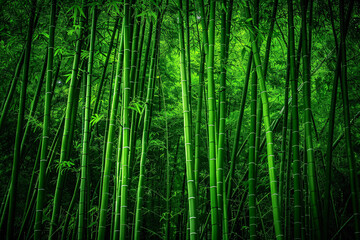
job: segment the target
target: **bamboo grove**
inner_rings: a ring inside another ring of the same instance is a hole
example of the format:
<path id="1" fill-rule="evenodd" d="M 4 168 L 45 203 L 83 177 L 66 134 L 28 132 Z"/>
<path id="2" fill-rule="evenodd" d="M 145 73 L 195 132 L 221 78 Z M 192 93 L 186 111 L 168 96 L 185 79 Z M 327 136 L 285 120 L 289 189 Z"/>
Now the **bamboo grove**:
<path id="1" fill-rule="evenodd" d="M 6 1 L 0 7 L 0 69 L 2 77 L 0 92 L 1 97 L 0 140 L 0 192 L 2 199 L 0 207 L 0 239 L 99 239 L 188 239 L 192 240 L 209 239 L 360 239 L 360 97 L 359 92 L 360 4 L 353 0 L 118 0 L 44 0 Z"/>

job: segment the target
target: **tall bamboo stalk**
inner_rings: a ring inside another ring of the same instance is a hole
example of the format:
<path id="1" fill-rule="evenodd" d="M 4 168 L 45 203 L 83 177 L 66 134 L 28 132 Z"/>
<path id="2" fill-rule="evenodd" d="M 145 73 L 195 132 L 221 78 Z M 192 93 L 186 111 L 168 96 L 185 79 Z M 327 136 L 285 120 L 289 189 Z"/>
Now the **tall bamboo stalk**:
<path id="1" fill-rule="evenodd" d="M 220 78 L 219 109 L 219 128 L 217 152 L 216 167 L 217 193 L 217 199 L 219 214 L 219 219 L 223 219 L 223 199 L 224 175 L 223 173 L 224 169 L 225 147 L 225 141 L 226 107 L 226 64 L 227 60 L 226 51 L 226 36 L 226 0 L 222 0 L 221 21 L 221 39 L 220 74 Z"/>
<path id="2" fill-rule="evenodd" d="M 117 111 L 118 110 L 121 80 L 122 64 L 121 58 L 123 58 L 122 50 L 123 46 L 123 28 L 121 35 L 119 47 L 117 64 L 113 95 L 111 106 L 109 125 L 107 139 L 104 171 L 102 181 L 100 184 L 102 185 L 100 197 L 101 199 L 100 204 L 100 213 L 98 233 L 97 239 L 101 240 L 105 239 L 106 233 L 106 221 L 108 208 L 109 194 L 110 173 L 111 173 L 113 157 L 112 158 L 115 131 L 115 127 Z"/>
<path id="3" fill-rule="evenodd" d="M 149 68 L 149 77 L 147 91 L 145 106 L 144 112 L 145 110 L 144 123 L 142 137 L 142 143 L 140 163 L 140 169 L 138 186 L 137 188 L 135 224 L 134 237 L 135 240 L 140 239 L 141 233 L 140 229 L 142 224 L 142 214 L 144 190 L 145 170 L 145 164 L 147 156 L 149 136 L 151 113 L 154 92 L 154 80 L 155 76 L 154 76 L 156 61 L 157 57 L 156 56 L 158 52 L 158 46 L 159 46 L 158 42 L 160 35 L 159 31 L 160 31 L 158 24 L 155 29 L 156 29 L 155 38 L 153 41 L 152 48 L 151 60 Z"/>
<path id="4" fill-rule="evenodd" d="M 186 77 L 188 89 L 188 94 L 190 109 L 190 122 L 192 127 L 192 121 L 192 96 L 191 92 L 192 86 L 191 67 L 190 48 L 191 48 L 190 41 L 190 25 L 189 21 L 190 5 L 190 0 L 185 0 L 184 15 L 185 15 L 184 34 L 185 47 L 186 67 Z"/>
<path id="5" fill-rule="evenodd" d="M 304 119 L 305 131 L 306 149 L 308 165 L 308 183 L 310 198 L 310 202 L 312 223 L 315 231 L 315 235 L 316 239 L 321 239 L 321 234 L 320 213 L 318 202 L 317 189 L 316 170 L 312 135 L 311 102 L 310 92 L 311 94 L 311 83 L 310 85 L 311 78 L 309 69 L 310 65 L 309 59 L 307 35 L 307 9 L 305 0 L 301 0 L 302 18 L 302 52 L 303 68 L 304 90 L 303 101 L 304 99 Z"/>
<path id="6" fill-rule="evenodd" d="M 51 84 L 52 84 L 53 67 L 54 47 L 55 28 L 55 24 L 56 6 L 57 0 L 52 0 L 51 3 L 50 24 L 49 29 L 49 37 L 47 65 L 47 71 L 45 97 L 44 114 L 43 131 L 42 135 L 43 137 L 41 147 L 40 162 L 38 182 L 38 189 L 36 207 L 36 212 L 34 232 L 34 240 L 40 240 L 42 235 L 43 227 L 42 221 L 43 217 L 44 202 L 45 198 L 45 193 L 46 173 L 48 149 L 50 124 L 51 98 L 53 93 Z"/>
<path id="7" fill-rule="evenodd" d="M 284 182 L 286 163 L 286 153 L 287 139 L 288 117 L 288 110 L 289 106 L 288 102 L 289 98 L 289 88 L 290 62 L 290 54 L 288 50 L 287 59 L 287 65 L 288 63 L 287 70 L 285 83 L 284 106 L 284 111 L 282 131 L 281 153 L 280 157 L 281 157 L 280 167 L 279 188 L 279 202 L 281 209 L 282 216 L 284 216 L 283 213 L 284 212 L 282 208 L 283 204 L 283 196 L 285 181 Z"/>
<path id="8" fill-rule="evenodd" d="M 210 2 L 210 15 L 208 31 L 208 42 L 209 44 L 207 60 L 208 91 L 208 112 L 209 116 L 208 120 L 209 142 L 209 151 L 210 185 L 211 216 L 212 232 L 211 236 L 213 240 L 218 239 L 219 235 L 219 231 L 217 193 L 216 165 L 216 124 L 216 108 L 215 93 L 214 70 L 214 62 L 215 28 L 215 15 L 216 1 L 212 0 Z"/>
<path id="9" fill-rule="evenodd" d="M 254 60 L 256 68 L 257 76 L 259 81 L 260 89 L 260 93 L 262 102 L 263 110 L 263 116 L 266 135 L 267 149 L 267 155 L 269 171 L 270 188 L 271 194 L 272 205 L 274 226 L 275 228 L 275 235 L 277 240 L 283 239 L 283 232 L 281 223 L 281 219 L 279 206 L 278 193 L 274 159 L 273 132 L 271 128 L 271 124 L 268 100 L 268 94 L 266 90 L 265 80 L 263 70 L 260 59 L 259 49 L 255 37 L 255 30 L 251 23 L 250 25 L 251 37 L 251 45 L 254 56 Z M 250 16 L 249 3 L 247 0 L 248 7 L 246 9 L 247 15 Z"/>
<path id="10" fill-rule="evenodd" d="M 165 96 L 162 82 L 160 77 L 159 82 L 164 106 L 165 128 L 165 132 L 166 152 L 166 213 L 165 234 L 165 239 L 168 240 L 170 239 L 171 232 L 171 225 L 170 227 L 171 221 L 171 181 L 170 170 L 171 172 L 170 163 L 169 134 L 168 120 Z"/>
<path id="11" fill-rule="evenodd" d="M 199 238 L 198 233 L 198 225 L 196 204 L 197 202 L 196 188 L 195 187 L 193 165 L 193 156 L 191 144 L 192 143 L 191 136 L 192 135 L 191 126 L 190 106 L 188 92 L 188 85 L 186 73 L 185 54 L 184 28 L 183 24 L 182 1 L 180 0 L 178 2 L 178 9 L 179 7 L 178 16 L 179 21 L 178 23 L 179 35 L 180 57 L 180 71 L 182 94 L 183 115 L 184 121 L 184 140 L 185 148 L 186 170 L 187 185 L 188 195 L 188 211 L 184 211 L 186 215 L 188 212 L 189 220 L 190 230 L 189 234 L 191 240 L 195 240 Z"/>
<path id="12" fill-rule="evenodd" d="M 87 218 L 87 211 L 89 206 L 86 206 L 87 199 L 86 199 L 88 188 L 87 190 L 88 174 L 87 176 L 88 168 L 89 157 L 90 125 L 91 111 L 90 107 L 91 103 L 91 93 L 93 72 L 94 56 L 95 46 L 96 28 L 97 10 L 97 6 L 95 5 L 92 10 L 91 30 L 90 37 L 89 57 L 88 62 L 86 79 L 85 100 L 85 110 L 84 114 L 83 133 L 83 140 L 81 164 L 81 168 L 80 173 L 81 177 L 80 184 L 79 210 L 78 219 L 79 217 L 78 230 L 78 239 L 81 240 L 86 238 Z"/>
<path id="13" fill-rule="evenodd" d="M 113 192 L 114 192 L 113 202 L 112 207 L 112 213 L 114 216 L 111 221 L 110 234 L 112 239 L 118 239 L 120 234 L 120 222 L 121 200 L 121 173 L 122 175 L 121 163 L 122 149 L 123 135 L 122 126 L 120 126 L 119 129 L 117 148 L 116 159 L 116 165 L 114 181 L 115 181 Z M 119 121 L 122 122 L 123 116 L 121 113 Z"/>
<path id="14" fill-rule="evenodd" d="M 55 238 L 55 232 L 58 227 L 58 221 L 60 209 L 64 179 L 64 175 L 62 163 L 68 159 L 70 153 L 69 153 L 73 131 L 73 125 L 71 121 L 74 115 L 72 110 L 77 109 L 73 106 L 77 104 L 76 100 L 75 102 L 77 80 L 81 51 L 83 40 L 83 35 L 84 21 L 82 17 L 80 17 L 80 29 L 78 39 L 76 43 L 76 49 L 74 57 L 71 77 L 68 97 L 67 102 L 64 130 L 62 140 L 61 149 L 58 172 L 52 213 L 49 234 L 49 239 Z M 85 0 L 83 0 L 82 4 L 85 5 Z"/>
<path id="15" fill-rule="evenodd" d="M 141 76 L 139 84 L 140 90 L 139 88 L 139 92 L 140 100 L 144 100 L 144 91 L 145 81 L 148 64 L 147 64 L 149 57 L 150 50 L 151 44 L 152 35 L 153 27 L 153 22 L 151 19 L 149 26 L 147 39 L 147 43 L 145 44 L 146 48 L 144 58 L 141 72 Z"/>
<path id="16" fill-rule="evenodd" d="M 128 174 L 129 176 L 128 167 L 128 161 L 130 149 L 130 119 L 129 113 L 130 115 L 129 105 L 131 92 L 130 73 L 131 64 L 130 59 L 131 52 L 130 45 L 131 38 L 130 33 L 130 0 L 124 0 L 124 52 L 123 75 L 123 102 L 122 106 L 123 122 L 122 134 L 123 140 L 122 145 L 121 168 L 121 195 L 120 218 L 120 240 L 124 240 L 127 233 L 127 223 L 128 201 Z"/>
<path id="17" fill-rule="evenodd" d="M 199 189 L 199 175 L 200 153 L 200 137 L 201 123 L 202 103 L 203 99 L 204 77 L 205 55 L 204 49 L 203 46 L 200 50 L 201 58 L 200 62 L 199 77 L 199 87 L 197 103 L 195 130 L 194 143 L 195 143 L 194 154 L 194 178 L 197 191 L 198 193 Z"/>
<path id="18" fill-rule="evenodd" d="M 289 80 L 291 84 L 292 102 L 291 118 L 292 128 L 292 150 L 293 166 L 294 188 L 294 239 L 301 239 L 301 214 L 302 208 L 301 191 L 302 193 L 301 184 L 301 165 L 299 149 L 299 127 L 298 104 L 298 82 L 296 77 L 295 48 L 294 31 L 293 8 L 293 0 L 288 0 L 288 13 L 289 11 L 288 20 L 288 46 L 290 65 Z"/>
<path id="19" fill-rule="evenodd" d="M 249 239 L 256 239 L 257 236 L 256 231 L 256 227 L 257 223 L 256 218 L 256 162 L 255 157 L 256 133 L 257 101 L 257 81 L 256 74 L 254 71 L 252 75 L 251 86 L 251 100 L 250 104 L 251 108 L 250 119 L 249 150 L 248 163 L 249 175 L 248 173 L 249 191 L 248 195 L 249 199 Z"/>
<path id="20" fill-rule="evenodd" d="M 139 16 L 134 19 L 135 24 L 135 28 L 133 32 L 132 40 L 131 53 L 131 61 L 130 78 L 131 90 L 130 101 L 136 101 L 135 85 L 137 85 L 137 81 L 136 77 L 138 68 L 138 58 L 140 58 L 140 55 L 138 55 L 138 51 L 139 37 L 141 25 L 140 26 L 141 20 Z M 129 167 L 129 178 L 132 178 L 132 171 L 134 164 L 133 163 L 135 159 L 136 153 L 137 130 L 137 126 L 138 112 L 133 110 L 131 113 L 130 123 L 132 127 L 130 134 L 130 154 L 128 162 Z M 134 9 L 134 15 L 137 16 L 138 9 Z M 129 184 L 131 186 L 131 180 Z"/>

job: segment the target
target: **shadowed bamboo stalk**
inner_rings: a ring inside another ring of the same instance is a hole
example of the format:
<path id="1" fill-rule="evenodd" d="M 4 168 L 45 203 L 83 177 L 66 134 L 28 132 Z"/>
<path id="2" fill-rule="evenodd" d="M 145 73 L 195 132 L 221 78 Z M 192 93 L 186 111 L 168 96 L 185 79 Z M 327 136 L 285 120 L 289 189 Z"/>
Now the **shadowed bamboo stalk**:
<path id="1" fill-rule="evenodd" d="M 346 153 L 349 166 L 351 197 L 352 206 L 355 225 L 354 227 L 355 231 L 354 230 L 355 239 L 360 239 L 360 218 L 359 214 L 360 206 L 360 202 L 359 179 L 358 181 L 356 162 L 354 152 L 351 132 L 350 121 L 350 111 L 348 89 L 347 71 L 346 48 L 346 27 L 344 21 L 344 0 L 340 0 L 340 14 L 341 42 L 340 46 L 341 58 L 341 73 L 340 78 L 343 107 L 343 112 L 345 127 L 345 133 Z"/>
<path id="2" fill-rule="evenodd" d="M 42 88 L 44 81 L 46 71 L 47 73 L 48 53 L 48 48 L 47 48 L 43 65 L 39 80 L 38 81 L 37 85 L 36 90 L 31 103 L 30 110 L 27 117 L 28 120 L 24 131 L 23 134 L 20 147 L 20 151 L 21 163 L 26 155 L 26 153 L 24 156 L 25 150 L 24 152 L 24 147 L 27 140 L 29 131 L 31 128 L 31 121 L 34 117 Z"/>
<path id="3" fill-rule="evenodd" d="M 250 104 L 251 108 L 250 121 L 249 148 L 248 182 L 249 184 L 248 188 L 249 194 L 248 193 L 249 205 L 249 238 L 253 240 L 257 237 L 258 233 L 256 231 L 258 223 L 257 218 L 257 214 L 261 214 L 257 212 L 257 193 L 256 189 L 257 181 L 257 168 L 259 153 L 259 145 L 260 141 L 261 127 L 262 109 L 260 96 L 258 94 L 258 79 L 254 65 L 256 66 L 254 61 L 253 67 L 251 87 L 251 100 Z M 259 26 L 259 15 L 260 1 L 256 0 L 253 3 L 253 23 L 256 28 L 260 27 Z M 258 39 L 258 32 L 253 32 L 254 36 L 258 45 L 261 42 Z M 251 18 L 248 15 L 247 18 Z"/>
<path id="4" fill-rule="evenodd" d="M 292 102 L 291 116 L 292 130 L 292 150 L 293 166 L 294 188 L 294 239 L 301 239 L 301 217 L 302 205 L 301 194 L 302 190 L 301 185 L 301 166 L 299 148 L 299 127 L 298 104 L 298 82 L 296 77 L 295 48 L 294 32 L 293 9 L 293 0 L 288 0 L 288 13 L 289 11 L 288 20 L 288 45 L 290 69 L 289 76 L 289 80 L 291 84 Z"/>
<path id="5" fill-rule="evenodd" d="M 279 188 L 279 205 L 280 203 L 282 218 L 284 215 L 284 209 L 282 208 L 283 204 L 283 195 L 285 182 L 284 179 L 285 174 L 286 150 L 287 145 L 288 117 L 288 110 L 289 106 L 288 102 L 289 98 L 289 88 L 290 90 L 289 84 L 290 64 L 289 52 L 288 50 L 287 59 L 287 65 L 288 63 L 287 70 L 285 84 L 285 89 L 284 106 L 285 104 L 284 111 L 282 131 L 281 153 L 280 157 L 281 157 L 280 167 Z"/>
<path id="6" fill-rule="evenodd" d="M 64 173 L 62 170 L 62 163 L 68 159 L 70 153 L 69 153 L 73 132 L 73 128 L 72 119 L 74 119 L 74 109 L 76 109 L 77 101 L 75 101 L 76 95 L 76 86 L 79 81 L 77 81 L 81 51 L 81 49 L 83 42 L 83 36 L 84 20 L 81 16 L 80 26 L 80 30 L 77 42 L 76 43 L 76 49 L 74 57 L 68 98 L 67 103 L 64 130 L 62 140 L 60 157 L 59 164 L 58 175 L 56 185 L 53 207 L 50 225 L 49 235 L 49 239 L 55 238 L 55 232 L 58 227 L 58 221 L 60 209 L 64 179 Z M 85 5 L 85 0 L 83 0 L 82 4 Z"/>
<path id="7" fill-rule="evenodd" d="M 76 179 L 77 179 L 76 181 L 74 190 L 72 196 L 69 206 L 67 210 L 66 216 L 62 227 L 61 234 L 61 240 L 65 240 L 69 238 L 68 233 L 69 224 L 75 203 L 77 199 L 76 199 L 78 195 L 80 186 L 81 177 L 81 173 L 78 173 Z M 78 217 L 79 211 L 74 211 L 77 213 L 75 213 Z M 75 233 L 77 230 L 75 227 L 74 229 Z"/>
<path id="8" fill-rule="evenodd" d="M 9 195 L 9 200 L 8 219 L 7 224 L 6 239 L 9 240 L 13 238 L 14 222 L 15 218 L 16 206 L 17 202 L 16 198 L 17 192 L 17 187 L 19 172 L 19 164 L 21 152 L 21 141 L 23 133 L 22 126 L 23 126 L 25 111 L 25 105 L 27 85 L 29 76 L 30 57 L 34 24 L 36 6 L 37 0 L 31 0 L 31 12 L 28 25 L 26 47 L 24 59 L 24 68 L 22 81 L 20 95 L 19 110 L 17 122 L 14 151 L 13 162 L 10 182 Z"/>
<path id="9" fill-rule="evenodd" d="M 197 111 L 195 127 L 195 135 L 194 162 L 194 178 L 197 191 L 198 193 L 199 189 L 199 175 L 200 153 L 200 135 L 201 121 L 202 105 L 203 97 L 204 79 L 204 75 L 205 55 L 204 48 L 200 48 L 201 56 L 200 62 L 199 77 L 199 87 L 197 103 Z"/>
<path id="10" fill-rule="evenodd" d="M 312 224 L 314 228 L 315 234 L 315 239 L 321 239 L 321 236 L 320 211 L 318 203 L 317 185 L 315 159 L 314 154 L 312 134 L 311 104 L 311 99 L 310 95 L 311 91 L 311 86 L 310 82 L 311 80 L 309 64 L 310 65 L 308 49 L 307 26 L 307 22 L 306 18 L 307 14 L 306 8 L 307 9 L 305 0 L 301 0 L 302 18 L 302 52 L 303 68 L 304 90 L 303 101 L 304 99 L 304 119 L 305 131 L 306 151 L 308 166 L 307 165 L 308 171 L 307 170 L 308 178 L 308 184 L 310 199 L 310 204 Z"/>
<path id="11" fill-rule="evenodd" d="M 246 100 L 247 96 L 249 80 L 250 79 L 251 67 L 253 60 L 253 56 L 252 52 L 250 52 L 247 66 L 246 71 L 244 85 L 242 91 L 242 95 L 241 99 L 239 115 L 236 126 L 236 131 L 235 133 L 233 146 L 231 154 L 231 161 L 229 173 L 227 178 L 228 178 L 227 182 L 228 186 L 227 191 L 227 197 L 228 201 L 230 200 L 232 192 L 232 179 L 234 175 L 235 169 L 235 160 L 238 152 L 240 137 L 245 107 Z"/>
<path id="12" fill-rule="evenodd" d="M 108 65 L 110 58 L 112 50 L 115 37 L 118 30 L 119 21 L 120 17 L 118 16 L 115 20 L 114 28 L 111 37 L 109 45 L 108 53 L 107 53 L 103 69 L 99 86 L 97 90 L 97 95 L 94 107 L 93 114 L 95 114 L 97 113 L 100 100 L 101 96 L 102 88 L 105 81 L 106 74 Z"/>
<path id="13" fill-rule="evenodd" d="M 329 114 L 329 130 L 327 143 L 326 158 L 326 169 L 325 167 L 326 175 L 326 185 L 325 185 L 323 222 L 324 238 L 327 239 L 330 233 L 328 227 L 330 212 L 331 178 L 332 153 L 334 149 L 333 144 L 334 131 L 335 121 L 335 116 L 337 96 L 338 80 L 340 75 L 341 69 L 341 63 L 342 57 L 341 50 L 342 46 L 338 47 L 337 39 L 335 30 L 333 25 L 334 38 L 337 49 L 337 59 L 336 68 L 334 73 L 333 86 L 331 98 L 331 102 Z M 345 23 L 342 23 L 342 33 L 341 31 L 342 38 L 346 39 L 347 32 L 349 24 L 351 18 L 351 14 L 353 7 L 354 1 L 350 1 Z M 331 14 L 332 18 L 332 26 L 333 24 L 333 18 L 332 14 Z M 339 43 L 342 43 L 341 38 Z M 332 12 L 330 7 L 330 13 Z"/>
<path id="14" fill-rule="evenodd" d="M 36 211 L 34 231 L 34 240 L 40 240 L 42 235 L 43 227 L 42 221 L 43 215 L 44 204 L 45 196 L 45 191 L 46 175 L 48 147 L 49 134 L 50 126 L 50 117 L 52 92 L 52 88 L 51 83 L 52 83 L 53 67 L 54 48 L 55 26 L 55 22 L 56 6 L 57 0 L 52 0 L 51 3 L 50 26 L 49 27 L 49 37 L 47 65 L 47 71 L 45 91 L 44 119 L 43 124 L 43 137 L 41 147 L 39 174 L 38 181 L 38 189 L 36 207 Z"/>
<path id="15" fill-rule="evenodd" d="M 11 82 L 11 84 L 8 90 L 7 96 L 6 97 L 2 105 L 2 110 L 0 120 L 0 130 L 2 129 L 8 110 L 10 106 L 11 101 L 15 91 L 17 83 L 20 77 L 21 70 L 24 62 L 25 52 L 26 52 L 26 48 L 24 48 L 21 54 L 15 70 L 14 76 Z"/>

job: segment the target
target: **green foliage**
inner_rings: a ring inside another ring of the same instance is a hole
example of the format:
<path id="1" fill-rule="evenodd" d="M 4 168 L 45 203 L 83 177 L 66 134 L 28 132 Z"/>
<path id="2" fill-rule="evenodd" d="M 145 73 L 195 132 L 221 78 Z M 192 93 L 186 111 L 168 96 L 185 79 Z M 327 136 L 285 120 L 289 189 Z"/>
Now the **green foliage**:
<path id="1" fill-rule="evenodd" d="M 214 31 L 200 22 L 209 19 L 211 1 L 204 0 L 204 17 L 200 14 L 199 0 L 190 0 L 188 12 L 183 0 L 183 27 L 187 27 L 185 15 L 189 15 L 189 66 L 186 52 L 182 59 L 179 43 L 179 7 L 177 1 L 138 1 L 130 6 L 128 42 L 130 54 L 126 67 L 136 69 L 133 83 L 124 77 L 124 47 L 121 43 L 124 12 L 124 0 L 90 1 L 82 7 L 82 1 L 63 0 L 57 3 L 53 65 L 51 81 L 51 108 L 45 157 L 47 166 L 42 169 L 46 176 L 42 223 L 44 239 L 49 232 L 58 174 L 65 175 L 59 211 L 59 225 L 54 231 L 61 234 L 66 212 L 67 207 L 75 193 L 76 201 L 70 215 L 67 237 L 77 232 L 76 213 L 79 209 L 78 192 L 74 192 L 76 174 L 82 166 L 81 161 L 83 154 L 86 93 L 90 47 L 91 13 L 96 8 L 96 24 L 89 118 L 89 141 L 86 188 L 86 208 L 90 239 L 96 236 L 102 210 L 106 233 L 112 231 L 115 223 L 110 221 L 110 212 L 114 213 L 115 202 L 123 165 L 116 165 L 124 148 L 129 151 L 124 163 L 128 162 L 128 195 L 127 236 L 134 235 L 138 185 L 141 176 L 143 183 L 141 236 L 145 238 L 185 239 L 189 209 L 188 197 L 191 191 L 187 184 L 186 161 L 195 159 L 195 154 L 185 155 L 189 152 L 195 152 L 195 134 L 199 133 L 198 160 L 197 218 L 199 225 L 199 237 L 209 238 L 211 234 L 211 208 L 209 180 L 214 178 L 209 169 L 209 152 L 214 149 L 211 158 L 216 158 L 219 134 L 224 135 L 223 171 L 225 179 L 230 170 L 232 153 L 249 57 L 255 40 L 259 49 L 259 58 L 263 65 L 272 17 L 273 1 L 260 1 L 259 26 L 248 27 L 256 20 L 256 16 L 245 16 L 245 1 L 233 1 L 227 64 L 222 67 L 221 22 L 222 9 L 228 15 L 230 1 L 216 1 Z M 273 142 L 266 144 L 264 117 L 260 120 L 260 140 L 256 172 L 256 231 L 258 238 L 275 239 L 275 234 L 270 185 L 283 174 L 282 210 L 281 219 L 286 239 L 293 239 L 295 230 L 294 219 L 298 217 L 295 201 L 305 205 L 301 209 L 305 210 L 303 239 L 314 238 L 308 210 L 310 206 L 308 178 L 316 175 L 316 189 L 311 189 L 321 206 L 325 205 L 327 149 L 329 138 L 330 110 L 337 54 L 343 29 L 340 25 L 340 5 L 338 1 L 313 1 L 312 30 L 309 35 L 310 9 L 307 9 L 307 37 L 311 36 L 310 62 L 308 67 L 310 83 L 305 92 L 304 83 L 307 78 L 302 72 L 304 60 L 298 57 L 302 17 L 300 6 L 294 0 L 294 73 L 297 77 L 298 97 L 298 120 L 293 119 L 294 91 L 289 94 L 289 115 L 286 136 L 282 133 L 286 81 L 288 68 L 287 52 L 292 45 L 288 38 L 289 11 L 287 2 L 279 0 L 265 84 L 267 93 L 270 124 L 278 120 L 279 124 L 273 129 Z M 346 40 L 346 61 L 348 102 L 344 105 L 340 79 L 334 113 L 333 142 L 331 186 L 332 200 L 329 213 L 329 238 L 356 239 L 351 197 L 350 182 L 359 178 L 360 170 L 360 110 L 359 87 L 360 9 L 357 1 L 353 8 Z M 14 227 L 19 230 L 13 238 L 30 239 L 33 232 L 36 196 L 31 202 L 33 189 L 37 189 L 40 159 L 37 155 L 44 128 L 45 84 L 41 90 L 38 105 L 31 117 L 29 113 L 51 35 L 49 31 L 50 1 L 38 1 L 35 17 L 37 21 L 32 39 L 28 82 L 24 104 L 24 121 L 18 134 L 20 140 L 27 124 L 29 131 L 19 163 L 19 179 Z M 2 111 L 16 75 L 16 69 L 25 46 L 32 1 L 18 1 L 5 2 L 0 10 L 0 94 Z M 229 239 L 246 239 L 250 238 L 248 193 L 249 189 L 248 167 L 251 102 L 249 91 L 246 99 L 237 150 L 234 154 L 234 169 L 229 200 Z M 0 209 L 3 216 L 13 160 L 23 69 L 22 65 L 0 131 L 0 196 L 4 199 Z M 204 32 L 213 34 L 213 71 L 206 72 L 210 55 L 206 55 L 204 82 L 199 81 Z M 183 102 L 182 87 L 188 90 L 190 85 L 182 86 L 180 61 L 185 69 L 190 66 L 191 92 L 187 104 Z M 312 135 L 313 163 L 316 172 L 309 175 L 307 171 L 305 137 Z M 106 159 L 110 159 L 108 173 L 109 177 L 106 209 L 101 209 L 102 187 Z M 226 91 L 224 115 L 220 116 L 221 72 L 226 69 Z M 275 179 L 269 179 L 267 148 L 273 145 Z M 77 40 L 84 41 L 79 51 L 79 71 L 75 77 L 73 63 Z M 156 24 L 161 21 L 161 26 L 156 60 L 152 60 Z M 77 110 L 68 114 L 68 121 L 72 121 L 65 130 L 59 126 L 69 106 Z M 299 138 L 290 145 L 291 127 L 295 126 L 292 121 L 298 124 Z M 135 30 L 136 23 L 141 30 L 145 23 L 142 46 Z M 298 145 L 299 164 L 294 167 L 294 145 Z M 134 48 L 141 56 L 140 62 L 131 61 Z M 7 218 L 0 225 L 0 236 L 5 235 Z M 294 195 L 298 186 L 304 188 L 301 199 Z M 347 157 L 353 153 L 354 169 L 350 169 Z M 70 139 L 66 148 L 61 146 L 64 134 Z M 148 85 L 153 87 L 150 101 L 146 99 Z M 68 104 L 69 90 L 73 80 L 72 102 Z M 200 116 L 199 132 L 195 132 L 196 116 Z M 222 217 L 218 217 L 218 233 L 222 232 Z M 126 144 L 121 134 L 129 127 Z M 114 111 L 110 141 L 109 120 Z M 197 110 L 202 88 L 201 115 Z M 192 125 L 185 142 L 184 129 Z M 124 82 L 130 90 L 124 99 Z M 209 100 L 213 94 L 214 100 L 209 113 Z M 282 140 L 289 152 L 282 153 Z M 345 143 L 351 137 L 352 151 Z M 80 17 L 87 21 L 81 30 Z M 346 13 L 351 4 L 344 0 Z M 304 115 L 306 109 L 311 107 L 311 115 Z M 149 44 L 149 56 L 145 60 L 145 52 Z M 218 125 L 223 119 L 226 123 L 223 129 Z M 139 44 L 131 46 L 137 35 Z M 116 17 L 120 17 L 119 26 L 115 27 Z M 140 164 L 143 154 L 145 159 L 141 171 Z M 111 107 L 114 101 L 119 102 L 111 112 Z M 167 222 L 170 230 L 169 235 L 165 234 Z M 251 13 L 256 1 L 250 1 Z M 167 182 L 171 191 L 167 200 Z M 154 71 L 153 85 L 148 84 Z M 109 44 L 114 31 L 113 47 Z M 351 132 L 345 135 L 348 127 L 350 121 Z M 253 66 L 250 75 L 260 67 Z M 304 127 L 311 120 L 311 129 Z M 116 77 L 119 88 L 114 90 Z M 185 47 L 187 40 L 186 33 L 183 37 Z M 348 109 L 347 120 L 343 108 Z M 98 101 L 98 108 L 94 112 L 94 106 Z M 284 168 L 280 171 L 282 158 Z M 184 122 L 184 107 L 187 116 Z M 302 101 L 308 96 L 309 102 Z M 138 92 L 133 92 L 135 84 Z"/>

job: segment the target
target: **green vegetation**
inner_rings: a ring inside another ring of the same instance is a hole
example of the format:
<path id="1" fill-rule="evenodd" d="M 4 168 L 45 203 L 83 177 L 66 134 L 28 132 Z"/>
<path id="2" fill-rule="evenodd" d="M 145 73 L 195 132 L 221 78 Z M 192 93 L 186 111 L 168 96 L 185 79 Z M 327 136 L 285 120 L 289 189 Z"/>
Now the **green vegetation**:
<path id="1" fill-rule="evenodd" d="M 35 0 L 21 1 L 3 1 L 0 11 L 0 71 L 3 79 L 0 83 L 0 182 L 0 239 L 95 239 L 102 240 L 177 239 L 181 240 L 224 239 L 360 239 L 360 100 L 359 95 L 360 3 L 353 0 L 316 1 L 312 0 L 119 0 Z"/>

